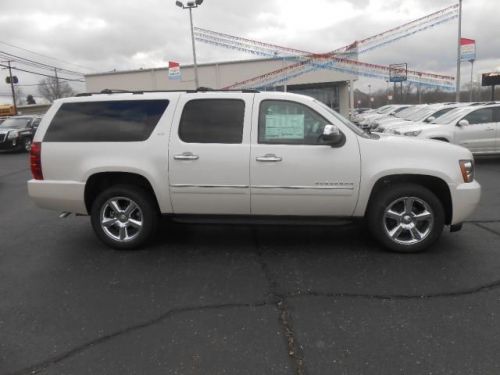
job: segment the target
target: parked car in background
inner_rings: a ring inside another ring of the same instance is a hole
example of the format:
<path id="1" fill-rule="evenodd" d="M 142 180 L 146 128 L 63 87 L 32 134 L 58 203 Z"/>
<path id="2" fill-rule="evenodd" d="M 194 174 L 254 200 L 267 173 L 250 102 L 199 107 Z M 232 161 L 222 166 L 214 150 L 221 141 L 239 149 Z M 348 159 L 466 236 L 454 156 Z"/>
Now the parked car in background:
<path id="1" fill-rule="evenodd" d="M 370 130 L 373 131 L 377 129 L 380 125 L 385 124 L 391 123 L 398 122 L 405 120 L 417 112 L 424 108 L 428 106 L 427 104 L 420 104 L 418 105 L 412 105 L 396 113 L 394 113 L 389 116 L 384 117 L 376 119 L 370 122 L 369 125 Z"/>
<path id="2" fill-rule="evenodd" d="M 382 114 L 389 112 L 394 106 L 395 105 L 386 105 L 375 109 L 371 109 L 362 113 L 356 114 L 353 117 L 352 121 L 357 124 L 366 118 L 373 115 Z"/>
<path id="3" fill-rule="evenodd" d="M 428 138 L 457 144 L 469 149 L 473 153 L 478 155 L 483 154 L 496 154 L 500 153 L 500 104 L 488 104 L 484 105 L 469 106 L 457 108 L 436 119 L 430 123 L 420 123 L 413 125 L 400 127 L 392 130 L 392 134 L 421 138 Z"/>
<path id="4" fill-rule="evenodd" d="M 393 105 L 389 110 L 385 111 L 382 113 L 378 113 L 378 110 L 377 112 L 373 114 L 371 113 L 367 115 L 359 122 L 359 126 L 363 129 L 369 129 L 371 125 L 372 125 L 374 121 L 384 118 L 388 118 L 404 110 L 409 107 L 411 106 L 409 105 Z"/>
<path id="5" fill-rule="evenodd" d="M 15 116 L 5 119 L 0 125 L 0 150 L 26 151 L 30 151 L 33 137 L 41 120 L 41 116 Z"/>
<path id="6" fill-rule="evenodd" d="M 435 120 L 441 116 L 456 108 L 465 106 L 468 104 L 434 104 L 423 107 L 419 110 L 409 115 L 404 118 L 393 121 L 389 121 L 381 123 L 374 127 L 373 131 L 381 133 L 388 132 L 392 129 L 397 129 L 401 127 L 413 125 L 423 122 L 429 123 Z"/>

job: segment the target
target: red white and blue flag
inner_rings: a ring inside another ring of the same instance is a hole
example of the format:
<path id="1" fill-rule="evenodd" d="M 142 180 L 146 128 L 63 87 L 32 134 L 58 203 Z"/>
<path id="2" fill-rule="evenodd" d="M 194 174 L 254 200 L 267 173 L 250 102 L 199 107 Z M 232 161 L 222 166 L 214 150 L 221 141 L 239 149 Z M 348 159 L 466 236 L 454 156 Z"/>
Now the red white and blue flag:
<path id="1" fill-rule="evenodd" d="M 175 62 L 169 61 L 169 67 L 168 74 L 169 80 L 180 80 L 181 78 L 181 72 L 179 63 Z"/>
<path id="2" fill-rule="evenodd" d="M 471 61 L 476 59 L 476 49 L 475 40 L 471 39 L 463 38 L 460 39 L 461 55 L 461 61 Z"/>

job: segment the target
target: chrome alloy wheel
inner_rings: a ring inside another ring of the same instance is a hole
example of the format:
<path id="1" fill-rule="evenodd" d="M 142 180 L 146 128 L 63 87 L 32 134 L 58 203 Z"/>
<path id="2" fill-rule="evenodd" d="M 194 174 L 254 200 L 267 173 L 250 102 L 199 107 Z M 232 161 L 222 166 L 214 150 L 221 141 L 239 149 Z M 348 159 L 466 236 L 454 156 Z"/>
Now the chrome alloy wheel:
<path id="1" fill-rule="evenodd" d="M 431 233 L 434 223 L 434 214 L 428 203 L 416 197 L 402 197 L 389 204 L 385 210 L 383 218 L 384 229 L 389 237 L 396 243 L 404 245 L 412 245 L 421 242 Z"/>
<path id="2" fill-rule="evenodd" d="M 126 242 L 133 240 L 140 234 L 143 228 L 143 214 L 139 206 L 134 201 L 129 198 L 123 197 L 113 197 L 107 201 L 101 208 L 100 217 L 101 228 L 106 235 L 115 241 Z"/>

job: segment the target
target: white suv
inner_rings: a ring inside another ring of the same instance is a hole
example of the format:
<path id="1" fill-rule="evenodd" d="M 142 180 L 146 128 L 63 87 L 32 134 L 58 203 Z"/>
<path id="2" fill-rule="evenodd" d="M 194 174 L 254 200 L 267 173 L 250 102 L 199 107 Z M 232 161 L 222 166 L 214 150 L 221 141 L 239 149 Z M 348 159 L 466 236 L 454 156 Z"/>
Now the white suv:
<path id="1" fill-rule="evenodd" d="M 417 123 L 414 125 L 397 127 L 391 130 L 392 134 L 423 138 L 433 139 L 457 144 L 467 148 L 473 153 L 478 155 L 495 154 L 500 154 L 500 104 L 492 104 L 488 105 L 461 107 L 453 110 L 438 118 L 431 123 Z"/>
<path id="2" fill-rule="evenodd" d="M 386 247 L 395 251 L 410 252 L 423 250 L 438 239 L 445 225 L 456 231 L 479 203 L 480 186 L 474 179 L 473 157 L 469 151 L 461 147 L 437 142 L 390 136 L 368 135 L 325 105 L 309 97 L 294 94 L 250 91 L 238 92 L 203 91 L 199 92 L 113 93 L 75 97 L 56 101 L 42 121 L 35 136 L 31 154 L 32 179 L 28 183 L 29 194 L 39 206 L 64 212 L 89 215 L 96 234 L 106 244 L 119 249 L 138 248 L 153 234 L 161 214 L 179 217 L 207 217 L 230 220 L 237 218 L 283 220 L 287 219 L 366 218 L 371 233 Z"/>

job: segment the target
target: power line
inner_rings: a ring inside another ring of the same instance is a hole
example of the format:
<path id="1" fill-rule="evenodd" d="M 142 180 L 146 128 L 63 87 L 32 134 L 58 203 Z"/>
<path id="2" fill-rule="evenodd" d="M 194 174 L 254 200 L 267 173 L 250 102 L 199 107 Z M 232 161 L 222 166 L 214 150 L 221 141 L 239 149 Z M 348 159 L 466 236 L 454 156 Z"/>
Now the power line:
<path id="1" fill-rule="evenodd" d="M 14 48 L 21 50 L 43 57 L 56 61 L 57 61 L 70 65 L 75 66 L 86 69 L 90 71 L 96 71 L 92 68 L 73 63 L 57 58 L 56 58 L 39 53 L 22 47 L 16 46 L 12 44 L 6 42 L 0 41 L 0 45 L 1 44 Z"/>
<path id="2" fill-rule="evenodd" d="M 24 69 L 13 67 L 11 68 L 14 70 L 20 71 L 28 73 L 42 76 L 50 78 L 55 78 L 55 76 L 53 75 L 49 75 Z M 58 77 L 59 81 L 60 80 L 75 82 L 85 82 L 85 80 L 79 79 L 74 79 L 63 77 Z M 8 68 L 8 65 L 0 64 L 0 66 Z"/>
<path id="3" fill-rule="evenodd" d="M 9 52 L 0 51 L 0 55 L 10 60 L 30 66 L 38 68 L 47 70 L 51 70 L 56 69 L 67 74 L 75 75 L 84 76 L 84 73 L 79 72 L 66 69 L 55 66 L 50 65 L 15 55 L 8 53 Z"/>

